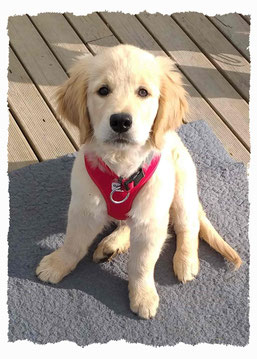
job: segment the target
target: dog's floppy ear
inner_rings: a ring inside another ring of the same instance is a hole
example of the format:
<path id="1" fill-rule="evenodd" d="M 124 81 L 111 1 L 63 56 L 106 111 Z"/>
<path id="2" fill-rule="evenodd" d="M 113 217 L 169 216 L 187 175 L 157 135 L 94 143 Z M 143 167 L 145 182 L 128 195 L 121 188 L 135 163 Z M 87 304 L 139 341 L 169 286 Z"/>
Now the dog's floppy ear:
<path id="1" fill-rule="evenodd" d="M 87 108 L 87 102 L 88 64 L 90 60 L 89 56 L 81 58 L 71 69 L 70 72 L 70 78 L 62 85 L 57 89 L 56 96 L 57 106 L 57 110 L 60 116 L 64 118 L 79 128 L 80 132 L 80 143 L 82 144 L 91 138 L 93 133 L 91 128 L 90 121 Z"/>
<path id="2" fill-rule="evenodd" d="M 172 61 L 168 58 L 159 56 L 156 58 L 159 63 L 161 71 L 161 86 L 160 91 L 159 106 L 158 110 L 152 129 L 151 135 L 151 139 L 153 143 L 157 148 L 161 149 L 164 134 L 168 131 L 172 131 L 179 127 L 182 123 L 182 121 L 188 109 L 188 105 L 186 97 L 187 94 L 185 90 L 182 85 L 181 78 L 180 74 L 172 69 L 174 66 Z"/>

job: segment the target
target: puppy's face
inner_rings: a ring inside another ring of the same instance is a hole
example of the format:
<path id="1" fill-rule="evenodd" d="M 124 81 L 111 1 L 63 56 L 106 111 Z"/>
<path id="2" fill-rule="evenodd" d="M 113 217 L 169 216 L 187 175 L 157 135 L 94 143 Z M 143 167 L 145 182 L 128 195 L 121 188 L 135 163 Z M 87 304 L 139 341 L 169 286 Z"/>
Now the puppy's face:
<path id="1" fill-rule="evenodd" d="M 185 92 L 181 85 L 178 73 L 171 71 L 173 65 L 168 58 L 160 57 L 155 57 L 150 53 L 129 45 L 120 45 L 106 50 L 94 57 L 89 56 L 79 61 L 72 70 L 70 79 L 59 89 L 57 96 L 59 112 L 80 128 L 81 140 L 82 144 L 92 137 L 100 147 L 103 144 L 113 147 L 124 148 L 131 146 L 143 146 L 149 139 L 157 147 L 161 147 L 161 139 L 166 131 L 174 129 L 181 123 L 186 107 Z"/>
<path id="2" fill-rule="evenodd" d="M 112 51 L 106 51 L 102 56 L 96 57 L 92 65 L 88 81 L 87 102 L 90 120 L 96 140 L 100 143 L 107 143 L 114 146 L 121 146 L 144 145 L 148 138 L 159 107 L 160 87 L 160 69 L 154 57 L 149 53 L 133 48 L 123 47 L 119 47 Z"/>

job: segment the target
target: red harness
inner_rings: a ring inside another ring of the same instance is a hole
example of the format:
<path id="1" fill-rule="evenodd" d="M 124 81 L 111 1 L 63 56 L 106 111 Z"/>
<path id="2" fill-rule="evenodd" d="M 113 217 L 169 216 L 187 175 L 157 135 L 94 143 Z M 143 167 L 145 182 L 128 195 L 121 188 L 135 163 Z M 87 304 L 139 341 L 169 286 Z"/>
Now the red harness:
<path id="1" fill-rule="evenodd" d="M 99 164 L 104 168 L 104 171 L 98 167 L 93 167 L 85 154 L 84 158 L 87 171 L 91 178 L 98 187 L 102 194 L 106 202 L 108 214 L 114 218 L 120 220 L 124 220 L 128 218 L 127 214 L 131 209 L 133 201 L 137 194 L 144 185 L 151 177 L 156 169 L 160 159 L 160 155 L 155 155 L 148 166 L 147 163 L 131 176 L 127 179 L 117 176 L 99 157 L 98 160 Z"/>

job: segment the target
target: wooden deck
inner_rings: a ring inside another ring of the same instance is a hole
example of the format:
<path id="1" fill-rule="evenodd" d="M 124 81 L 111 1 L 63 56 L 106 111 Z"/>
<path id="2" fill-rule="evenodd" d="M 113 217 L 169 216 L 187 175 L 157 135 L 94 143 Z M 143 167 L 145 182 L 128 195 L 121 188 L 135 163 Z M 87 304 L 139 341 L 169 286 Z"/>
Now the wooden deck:
<path id="1" fill-rule="evenodd" d="M 96 54 L 104 48 L 123 43 L 128 43 L 138 46 L 155 54 L 169 56 L 176 61 L 178 69 L 182 74 L 183 81 L 190 96 L 189 100 L 190 112 L 186 120 L 191 121 L 202 119 L 206 121 L 232 157 L 247 164 L 250 156 L 249 123 L 249 84 L 250 68 L 249 43 L 250 17 L 237 14 L 209 17 L 195 13 L 183 13 L 167 15 L 142 13 L 138 15 L 105 12 L 81 16 L 54 13 L 35 16 L 15 16 L 9 18 L 8 28 L 10 41 L 9 88 L 8 98 L 10 119 L 8 148 L 9 158 L 9 171 L 37 162 L 55 158 L 76 151 L 79 147 L 79 135 L 77 129 L 59 119 L 56 110 L 54 95 L 56 88 L 67 79 L 69 69 L 76 57 L 84 53 Z"/>

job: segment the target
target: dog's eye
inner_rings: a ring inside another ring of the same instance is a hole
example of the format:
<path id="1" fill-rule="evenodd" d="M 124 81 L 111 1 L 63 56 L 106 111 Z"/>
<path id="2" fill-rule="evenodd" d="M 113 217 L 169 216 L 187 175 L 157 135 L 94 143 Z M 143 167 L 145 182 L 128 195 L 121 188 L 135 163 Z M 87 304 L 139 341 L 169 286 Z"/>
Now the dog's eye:
<path id="1" fill-rule="evenodd" d="M 144 88 L 140 88 L 138 91 L 138 95 L 141 97 L 147 97 L 148 95 L 148 91 Z"/>
<path id="2" fill-rule="evenodd" d="M 98 94 L 101 96 L 106 96 L 110 93 L 110 89 L 106 86 L 102 86 L 98 91 Z"/>

